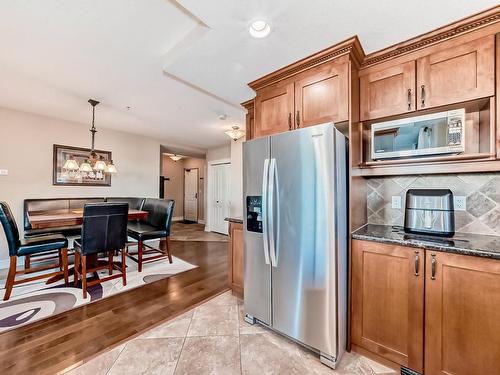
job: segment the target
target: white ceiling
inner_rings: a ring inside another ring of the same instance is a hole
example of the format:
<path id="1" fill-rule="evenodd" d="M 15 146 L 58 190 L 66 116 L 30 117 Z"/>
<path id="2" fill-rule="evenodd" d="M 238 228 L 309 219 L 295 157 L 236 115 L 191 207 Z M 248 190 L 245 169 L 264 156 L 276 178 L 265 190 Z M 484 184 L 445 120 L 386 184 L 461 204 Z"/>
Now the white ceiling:
<path id="1" fill-rule="evenodd" d="M 95 98 L 103 103 L 97 108 L 96 127 L 106 127 L 155 137 L 165 145 L 200 152 L 230 141 L 223 132 L 235 123 L 244 125 L 244 114 L 237 104 L 254 96 L 246 83 L 292 62 L 356 34 L 368 53 L 428 31 L 481 10 L 497 5 L 496 1 L 480 0 L 428 0 L 412 1 L 390 0 L 369 1 L 365 0 L 260 0 L 178 0 L 78 0 L 2 0 L 0 4 L 0 106 L 67 119 L 88 127 L 91 113 L 87 98 Z M 273 30 L 267 39 L 252 39 L 247 32 L 249 22 L 261 17 L 270 23 Z M 218 120 L 218 114 L 228 114 L 227 121 Z"/>

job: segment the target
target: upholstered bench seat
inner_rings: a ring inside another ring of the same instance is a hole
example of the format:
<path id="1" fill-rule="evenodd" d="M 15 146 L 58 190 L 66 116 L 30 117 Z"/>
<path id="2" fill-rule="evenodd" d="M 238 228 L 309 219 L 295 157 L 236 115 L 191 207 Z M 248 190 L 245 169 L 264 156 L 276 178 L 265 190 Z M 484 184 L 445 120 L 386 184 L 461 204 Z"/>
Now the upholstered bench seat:
<path id="1" fill-rule="evenodd" d="M 38 229 L 25 229 L 25 237 L 30 237 L 43 235 L 48 234 L 63 234 L 67 236 L 75 236 L 81 234 L 81 225 L 73 225 L 69 226 L 53 227 L 48 228 Z"/>

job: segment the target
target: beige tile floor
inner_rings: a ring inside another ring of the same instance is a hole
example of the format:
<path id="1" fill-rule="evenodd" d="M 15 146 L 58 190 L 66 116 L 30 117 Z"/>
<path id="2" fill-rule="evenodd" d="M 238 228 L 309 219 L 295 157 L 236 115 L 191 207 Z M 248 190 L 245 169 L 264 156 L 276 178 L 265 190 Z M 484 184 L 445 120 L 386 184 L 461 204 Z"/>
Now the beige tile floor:
<path id="1" fill-rule="evenodd" d="M 106 352 L 66 374 L 71 375 L 91 374 L 89 375 L 168 374 L 182 375 L 202 374 L 227 375 L 234 374 L 255 375 L 274 374 L 319 374 L 342 375 L 397 374 L 393 371 L 356 353 L 346 353 L 335 372 L 320 363 L 317 355 L 259 325 L 250 325 L 243 320 L 243 307 L 240 301 L 227 292 L 199 306 L 164 324 L 150 330 L 118 347 Z"/>

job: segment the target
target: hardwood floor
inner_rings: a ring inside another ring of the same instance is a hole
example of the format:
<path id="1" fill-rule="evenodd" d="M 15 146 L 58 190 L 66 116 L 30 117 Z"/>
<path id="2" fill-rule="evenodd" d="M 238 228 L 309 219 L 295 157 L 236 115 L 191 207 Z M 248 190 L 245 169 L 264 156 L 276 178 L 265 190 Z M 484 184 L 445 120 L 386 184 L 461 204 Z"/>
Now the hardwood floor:
<path id="1" fill-rule="evenodd" d="M 99 353 L 145 331 L 222 292 L 228 290 L 227 279 L 227 244 L 222 242 L 172 242 L 172 255 L 199 266 L 198 268 L 131 290 L 61 314 L 0 334 L 0 374 L 54 374 L 75 366 L 95 356 Z"/>

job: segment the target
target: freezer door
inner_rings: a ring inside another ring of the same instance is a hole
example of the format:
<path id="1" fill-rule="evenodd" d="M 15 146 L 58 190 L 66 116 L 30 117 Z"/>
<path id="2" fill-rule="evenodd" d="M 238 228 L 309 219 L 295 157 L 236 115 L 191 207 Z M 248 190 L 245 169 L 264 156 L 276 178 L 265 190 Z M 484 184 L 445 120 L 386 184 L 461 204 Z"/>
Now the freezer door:
<path id="1" fill-rule="evenodd" d="M 270 210 L 275 212 L 269 226 L 274 228 L 270 238 L 271 248 L 272 278 L 272 313 L 273 327 L 279 331 L 332 357 L 338 357 L 337 298 L 337 229 L 336 220 L 346 221 L 345 212 L 342 218 L 336 210 L 336 181 L 338 177 L 337 168 L 342 168 L 340 175 L 345 174 L 345 165 L 336 166 L 335 143 L 336 136 L 346 139 L 330 124 L 301 129 L 271 137 L 271 165 L 275 168 L 269 172 L 274 182 L 274 198 Z M 344 188 L 341 199 L 348 200 Z"/>
<path id="2" fill-rule="evenodd" d="M 243 204 L 244 210 L 244 307 L 245 313 L 269 325 L 271 324 L 271 274 L 269 256 L 267 230 L 267 203 L 266 199 L 268 188 L 268 179 L 270 148 L 270 137 L 265 137 L 243 143 L 243 190 L 244 200 Z"/>

